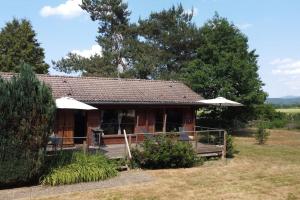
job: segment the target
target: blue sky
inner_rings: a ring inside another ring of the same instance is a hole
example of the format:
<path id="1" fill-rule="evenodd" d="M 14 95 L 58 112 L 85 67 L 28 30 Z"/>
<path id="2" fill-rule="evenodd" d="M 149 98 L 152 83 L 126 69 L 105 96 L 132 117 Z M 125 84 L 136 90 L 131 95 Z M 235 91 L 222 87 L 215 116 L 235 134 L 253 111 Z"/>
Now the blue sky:
<path id="1" fill-rule="evenodd" d="M 270 97 L 278 97 L 290 95 L 300 96 L 300 28 L 299 24 L 300 14 L 300 1 L 295 0 L 225 0 L 132 0 L 127 0 L 129 8 L 132 12 L 131 21 L 136 21 L 139 17 L 144 18 L 148 16 L 151 11 L 158 11 L 181 2 L 188 13 L 193 7 L 195 15 L 194 21 L 199 27 L 213 16 L 216 10 L 222 16 L 235 24 L 248 36 L 250 48 L 256 50 L 259 57 L 258 62 L 260 67 L 259 72 L 261 78 L 266 85 L 264 89 L 268 92 Z M 95 38 L 97 30 L 97 23 L 91 21 L 86 13 L 82 12 L 77 5 L 80 0 L 13 0 L 2 2 L 0 9 L 0 27 L 3 27 L 5 23 L 14 17 L 21 18 L 26 18 L 30 20 L 37 34 L 38 41 L 40 42 L 46 53 L 46 62 L 50 64 L 52 60 L 56 60 L 64 56 L 71 51 L 87 56 L 93 53 L 100 52 L 101 48 L 96 45 Z M 51 69 L 50 73 L 55 74 L 59 73 Z"/>

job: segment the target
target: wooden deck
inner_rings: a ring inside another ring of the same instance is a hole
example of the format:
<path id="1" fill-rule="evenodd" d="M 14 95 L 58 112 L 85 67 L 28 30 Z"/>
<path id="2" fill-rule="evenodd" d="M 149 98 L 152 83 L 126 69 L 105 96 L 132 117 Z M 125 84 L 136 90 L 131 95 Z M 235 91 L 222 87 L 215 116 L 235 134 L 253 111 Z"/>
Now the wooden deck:
<path id="1" fill-rule="evenodd" d="M 89 151 L 93 152 L 93 151 L 97 152 L 97 151 L 102 153 L 107 156 L 107 157 L 112 159 L 125 158 L 126 153 L 127 153 L 125 144 L 112 144 L 110 145 L 105 145 L 101 146 L 89 147 Z M 218 156 L 222 156 L 223 148 L 223 146 L 217 145 L 212 145 L 200 143 L 198 141 L 197 148 L 197 153 L 201 156 L 207 157 Z M 83 149 L 83 145 L 74 145 L 76 146 L 68 147 L 62 147 L 64 148 L 57 147 L 56 151 L 57 150 L 69 150 L 74 151 Z M 48 152 L 52 152 L 56 150 L 52 147 L 48 147 L 47 150 Z M 192 143 L 192 144 L 195 149 L 195 143 Z M 136 146 L 134 145 L 134 143 L 132 147 Z"/>
<path id="2" fill-rule="evenodd" d="M 108 157 L 113 159 L 118 158 L 124 158 L 126 154 L 126 149 L 125 144 L 112 144 L 114 145 L 110 145 L 100 146 L 100 152 L 101 152 Z M 222 154 L 223 146 L 215 145 L 211 145 L 200 143 L 198 141 L 197 148 L 197 153 L 202 156 L 206 157 L 217 156 L 222 156 Z"/>
<path id="3" fill-rule="evenodd" d="M 217 156 L 222 156 L 223 148 L 223 146 L 219 145 L 212 145 L 200 143 L 198 141 L 197 148 L 197 153 L 201 155 L 202 156 L 206 157 Z"/>

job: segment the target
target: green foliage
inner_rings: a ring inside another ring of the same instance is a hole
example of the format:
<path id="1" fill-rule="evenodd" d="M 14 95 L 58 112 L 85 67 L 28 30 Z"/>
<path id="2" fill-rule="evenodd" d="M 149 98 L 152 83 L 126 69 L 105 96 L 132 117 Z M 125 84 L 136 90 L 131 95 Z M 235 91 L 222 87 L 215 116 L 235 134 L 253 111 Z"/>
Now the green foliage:
<path id="1" fill-rule="evenodd" d="M 49 161 L 49 165 L 51 170 L 40 180 L 43 185 L 50 185 L 52 186 L 57 185 L 70 184 L 82 182 L 86 182 L 104 180 L 115 176 L 118 174 L 117 167 L 105 157 L 101 154 L 85 154 L 82 152 L 77 152 L 73 153 L 67 152 L 61 152 Z"/>
<path id="2" fill-rule="evenodd" d="M 67 72 L 74 70 L 81 70 L 84 75 L 98 75 L 112 77 L 129 77 L 149 79 L 170 79 L 183 81 L 195 91 L 207 98 L 213 98 L 220 96 L 243 103 L 245 107 L 230 109 L 214 109 L 206 118 L 219 119 L 219 125 L 225 127 L 232 126 L 234 121 L 244 122 L 254 119 L 256 106 L 264 103 L 267 95 L 262 89 L 263 84 L 259 77 L 257 60 L 258 56 L 254 50 L 249 49 L 247 37 L 233 24 L 226 19 L 216 15 L 201 27 L 197 27 L 192 21 L 193 14 L 187 14 L 181 4 L 159 12 L 152 12 L 148 17 L 133 24 L 129 23 L 130 12 L 127 5 L 120 0 L 83 0 L 82 8 L 90 14 L 92 20 L 99 22 L 97 41 L 103 49 L 103 55 L 86 58 L 73 54 L 54 63 L 58 69 Z M 123 70 L 118 70 L 121 66 Z"/>
<path id="3" fill-rule="evenodd" d="M 228 134 L 226 136 L 226 158 L 233 158 L 235 153 L 236 153 L 235 147 L 234 144 L 234 140 L 232 136 Z"/>
<path id="4" fill-rule="evenodd" d="M 181 5 L 159 12 L 154 12 L 146 19 L 140 19 L 138 23 L 130 24 L 129 21 L 130 12 L 127 5 L 120 0 L 102 0 L 96 1 L 88 0 L 84 0 L 81 7 L 90 14 L 92 20 L 99 23 L 97 42 L 103 48 L 102 57 L 96 57 L 86 58 L 70 53 L 67 58 L 63 58 L 57 62 L 53 62 L 57 69 L 67 72 L 82 70 L 84 75 L 97 75 L 115 77 L 119 74 L 118 66 L 123 67 L 119 76 L 124 77 L 147 78 L 156 79 L 167 79 L 176 78 L 181 75 L 178 74 L 184 63 L 188 61 L 195 55 L 199 36 L 198 29 L 192 21 L 192 14 L 187 14 Z"/>
<path id="5" fill-rule="evenodd" d="M 20 69 L 20 74 L 15 76 L 10 80 L 4 80 L 0 78 L 0 131 L 0 185 L 6 185 L 21 184 L 30 181 L 39 175 L 41 167 L 43 163 L 48 137 L 51 131 L 55 108 L 55 104 L 52 98 L 51 90 L 43 83 L 39 82 L 34 73 L 29 65 L 23 65 Z"/>
<path id="6" fill-rule="evenodd" d="M 277 112 L 273 105 L 267 104 L 260 104 L 262 105 L 257 105 L 255 108 L 256 117 L 255 117 L 256 119 L 273 120 L 278 119 L 282 119 L 286 118 L 286 114 L 285 113 Z"/>
<path id="7" fill-rule="evenodd" d="M 222 119 L 233 120 L 234 118 L 246 121 L 254 115 L 254 105 L 264 103 L 266 97 L 266 93 L 262 89 L 263 84 L 259 77 L 258 73 L 257 56 L 254 50 L 249 50 L 248 41 L 247 37 L 233 24 L 226 19 L 215 15 L 212 19 L 207 22 L 204 26 L 200 28 L 200 39 L 198 48 L 196 58 L 192 60 L 182 69 L 183 79 L 194 91 L 201 94 L 206 98 L 214 98 L 220 96 L 239 102 L 245 105 L 243 108 L 217 110 L 211 114 L 216 114 Z"/>
<path id="8" fill-rule="evenodd" d="M 173 6 L 169 9 L 151 13 L 147 19 L 140 19 L 138 29 L 139 36 L 143 38 L 145 45 L 155 50 L 148 53 L 142 57 L 157 57 L 157 59 L 153 59 L 151 64 L 155 66 L 154 73 L 150 74 L 152 78 L 161 79 L 178 79 L 179 74 L 178 74 L 186 62 L 192 59 L 196 53 L 196 50 L 199 45 L 199 36 L 198 29 L 192 21 L 193 14 L 187 14 L 180 3 L 177 7 Z"/>
<path id="9" fill-rule="evenodd" d="M 260 123 L 258 125 L 257 131 L 255 133 L 255 139 L 257 140 L 258 144 L 265 144 L 270 134 L 266 129 L 266 125 L 264 121 L 260 121 Z"/>
<path id="10" fill-rule="evenodd" d="M 148 139 L 143 142 L 140 148 L 136 148 L 132 149 L 133 164 L 139 167 L 144 168 L 156 169 L 167 168 L 172 168 L 191 167 L 198 163 L 201 163 L 202 161 L 197 155 L 192 146 L 192 145 L 186 142 L 180 142 L 169 138 L 165 136 L 158 136 L 153 139 Z"/>
<path id="11" fill-rule="evenodd" d="M 33 69 L 36 73 L 47 73 L 49 65 L 44 62 L 45 55 L 44 54 L 44 49 L 41 47 L 36 38 L 36 34 L 32 27 L 31 23 L 27 20 L 24 19 L 20 20 L 14 19 L 10 22 L 6 23 L 5 27 L 1 29 L 0 34 L 0 71 L 9 72 L 20 72 L 20 67 L 23 62 L 31 65 Z"/>
<path id="12" fill-rule="evenodd" d="M 111 77 L 117 77 L 119 73 L 118 67 L 122 67 L 125 72 L 130 61 L 130 52 L 132 44 L 134 43 L 135 35 L 130 29 L 129 18 L 130 13 L 128 9 L 127 3 L 123 3 L 122 0 L 83 0 L 82 3 L 81 8 L 90 14 L 91 19 L 99 23 L 97 41 L 102 49 L 102 56 L 98 55 L 87 58 L 71 53 L 69 53 L 67 58 L 63 58 L 58 61 L 53 63 L 58 69 L 65 72 L 82 71 L 85 76 L 90 74 Z"/>
<path id="13" fill-rule="evenodd" d="M 265 127 L 270 129 L 275 128 L 285 128 L 288 124 L 290 120 L 291 123 L 292 118 L 288 115 L 284 113 L 278 112 L 275 109 L 273 105 L 267 104 L 263 104 L 255 107 L 255 109 L 256 119 L 263 120 L 264 122 Z M 259 121 L 258 121 L 258 124 L 256 124 L 258 127 L 261 122 Z"/>
<path id="14" fill-rule="evenodd" d="M 287 112 L 280 112 L 275 109 L 274 105 L 268 104 L 263 104 L 261 105 L 255 106 L 255 113 L 256 119 L 260 119 L 257 121 L 253 121 L 250 125 L 258 127 L 261 119 L 262 121 L 263 119 L 266 128 L 270 129 L 277 128 L 296 129 L 300 129 L 300 113 L 294 112 L 289 113 Z"/>
<path id="15" fill-rule="evenodd" d="M 294 114 L 288 114 L 288 121 L 287 128 L 290 129 L 300 129 L 300 113 L 296 113 Z"/>

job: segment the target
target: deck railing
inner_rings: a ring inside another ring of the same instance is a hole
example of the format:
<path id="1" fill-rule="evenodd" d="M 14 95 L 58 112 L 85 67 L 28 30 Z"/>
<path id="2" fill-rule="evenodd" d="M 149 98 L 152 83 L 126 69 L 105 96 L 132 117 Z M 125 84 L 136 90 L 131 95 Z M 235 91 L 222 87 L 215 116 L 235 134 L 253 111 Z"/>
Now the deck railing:
<path id="1" fill-rule="evenodd" d="M 180 131 L 174 132 L 158 132 L 150 133 L 148 132 L 129 134 L 126 135 L 127 141 L 130 148 L 134 145 L 138 145 L 140 143 L 145 139 L 155 137 L 159 135 L 166 135 L 167 137 L 171 137 L 179 141 L 182 133 L 188 135 L 188 140 L 193 146 L 197 150 L 199 144 L 204 145 L 216 146 L 222 149 L 222 156 L 224 157 L 226 153 L 226 136 L 227 132 L 223 129 L 219 129 L 206 127 L 195 126 L 194 131 L 184 131 L 178 132 Z M 67 140 L 70 139 L 74 140 L 79 139 L 83 140 L 83 144 L 80 145 L 85 150 L 89 148 L 86 142 L 89 139 L 86 137 L 59 137 L 57 136 L 52 138 L 55 142 L 52 147 L 52 150 L 59 150 L 66 149 L 68 145 L 65 141 L 69 141 Z M 100 141 L 102 136 L 98 135 L 99 138 L 94 138 L 93 142 L 93 146 L 100 149 L 101 143 Z M 125 137 L 124 139 L 124 146 L 125 144 Z"/>
<path id="2" fill-rule="evenodd" d="M 171 137 L 176 139 L 178 140 L 183 132 L 189 136 L 189 142 L 193 144 L 193 147 L 197 150 L 199 142 L 201 144 L 215 146 L 222 148 L 222 157 L 224 157 L 226 153 L 226 134 L 227 134 L 226 130 L 206 127 L 196 127 L 198 128 L 193 131 L 171 132 L 167 132 L 141 133 L 127 134 L 128 141 L 130 146 L 133 144 L 137 144 L 143 141 L 139 138 L 145 139 L 143 138 L 150 138 L 146 136 L 149 136 L 154 137 L 160 135 L 166 135 L 167 137 Z"/>

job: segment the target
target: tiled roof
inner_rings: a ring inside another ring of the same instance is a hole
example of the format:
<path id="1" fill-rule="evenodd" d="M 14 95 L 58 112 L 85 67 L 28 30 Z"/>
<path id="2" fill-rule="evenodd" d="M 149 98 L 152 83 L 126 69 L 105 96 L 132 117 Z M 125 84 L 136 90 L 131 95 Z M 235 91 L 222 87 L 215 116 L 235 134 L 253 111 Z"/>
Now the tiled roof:
<path id="1" fill-rule="evenodd" d="M 198 105 L 197 101 L 203 99 L 203 98 L 181 82 L 171 81 L 152 80 L 132 79 L 103 78 L 97 77 L 73 77 L 61 76 L 37 75 L 39 80 L 43 81 L 52 88 L 54 98 L 58 98 L 68 96 L 83 102 L 93 104 L 147 104 L 181 104 Z M 10 78 L 15 74 L 11 73 L 2 73 L 1 71 L 0 76 L 6 79 Z"/>

